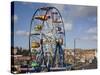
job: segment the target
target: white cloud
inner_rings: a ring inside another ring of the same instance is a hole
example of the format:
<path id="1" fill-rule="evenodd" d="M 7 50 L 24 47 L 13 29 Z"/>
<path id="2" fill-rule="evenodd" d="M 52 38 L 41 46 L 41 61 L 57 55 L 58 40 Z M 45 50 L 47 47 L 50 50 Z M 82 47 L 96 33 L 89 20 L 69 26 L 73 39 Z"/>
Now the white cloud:
<path id="1" fill-rule="evenodd" d="M 65 31 L 69 31 L 72 30 L 72 23 L 70 23 L 64 22 Z"/>
<path id="2" fill-rule="evenodd" d="M 22 2 L 23 5 L 32 4 L 31 2 Z"/>
<path id="3" fill-rule="evenodd" d="M 96 21 L 97 11 L 96 7 L 92 7 L 91 5 L 91 7 L 87 6 L 76 6 L 78 5 L 74 6 L 75 5 L 71 6 L 66 6 L 64 9 L 63 14 L 62 12 L 63 17 L 64 17 L 74 20 L 78 19 L 82 19 L 87 18 L 85 19 L 90 18 L 91 22 L 93 18 L 94 21 Z M 95 18 L 95 19 L 94 20 L 94 18 Z"/>
<path id="4" fill-rule="evenodd" d="M 92 36 L 92 39 L 97 40 L 97 35 L 93 35 L 95 36 Z"/>
<path id="5" fill-rule="evenodd" d="M 30 35 L 28 34 L 30 33 L 25 31 L 19 30 L 14 33 L 17 35 L 26 36 Z"/>
<path id="6" fill-rule="evenodd" d="M 18 16 L 16 15 L 13 16 L 14 21 L 15 23 L 18 19 Z"/>
<path id="7" fill-rule="evenodd" d="M 97 35 L 93 35 L 89 36 L 85 36 L 80 38 L 80 40 L 86 40 L 89 41 L 87 40 L 93 41 L 97 41 Z"/>
<path id="8" fill-rule="evenodd" d="M 89 28 L 86 32 L 92 34 L 97 34 L 97 27 L 93 27 Z"/>
<path id="9" fill-rule="evenodd" d="M 96 40 L 97 42 L 97 27 L 91 27 L 85 32 L 86 34 L 86 36 L 84 36 L 80 39 L 87 40 Z"/>

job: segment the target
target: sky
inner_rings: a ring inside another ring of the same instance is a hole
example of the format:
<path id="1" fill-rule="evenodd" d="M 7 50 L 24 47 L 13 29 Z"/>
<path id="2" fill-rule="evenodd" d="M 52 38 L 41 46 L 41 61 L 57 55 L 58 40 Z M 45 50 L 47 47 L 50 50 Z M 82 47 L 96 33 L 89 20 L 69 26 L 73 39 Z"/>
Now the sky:
<path id="1" fill-rule="evenodd" d="M 28 50 L 28 42 L 29 34 L 28 36 L 29 32 L 30 22 L 32 18 L 32 16 L 36 10 L 37 8 L 49 6 L 49 7 L 53 6 L 51 7 L 56 7 L 60 12 L 62 16 L 64 23 L 65 30 L 66 36 L 65 35 L 66 41 L 66 48 L 74 48 L 74 39 L 76 42 L 76 48 L 97 48 L 97 7 L 95 6 L 86 6 L 76 5 L 60 4 L 55 4 L 41 3 L 37 3 L 21 2 L 14 2 L 14 15 L 11 15 L 15 17 L 13 18 L 14 24 L 14 44 L 15 48 L 16 46 L 24 48 L 27 48 Z"/>

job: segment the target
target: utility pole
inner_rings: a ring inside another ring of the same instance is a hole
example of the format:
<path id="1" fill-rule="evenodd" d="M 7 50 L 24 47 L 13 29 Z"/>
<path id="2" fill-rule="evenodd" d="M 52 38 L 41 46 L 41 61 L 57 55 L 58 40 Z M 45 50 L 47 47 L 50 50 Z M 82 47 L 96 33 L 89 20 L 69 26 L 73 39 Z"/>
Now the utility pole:
<path id="1" fill-rule="evenodd" d="M 74 39 L 74 66 L 76 63 L 76 50 L 75 52 L 76 48 L 76 39 Z"/>

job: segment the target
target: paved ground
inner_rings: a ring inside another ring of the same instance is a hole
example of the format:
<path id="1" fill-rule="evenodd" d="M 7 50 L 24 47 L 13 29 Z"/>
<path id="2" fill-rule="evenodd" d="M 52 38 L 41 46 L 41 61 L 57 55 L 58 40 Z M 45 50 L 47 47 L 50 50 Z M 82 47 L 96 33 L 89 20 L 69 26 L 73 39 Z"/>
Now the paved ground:
<path id="1" fill-rule="evenodd" d="M 96 69 L 97 68 L 97 64 L 95 63 L 90 63 L 92 64 L 87 63 L 85 64 L 75 66 L 74 70 L 75 69 L 76 70 L 89 69 Z"/>

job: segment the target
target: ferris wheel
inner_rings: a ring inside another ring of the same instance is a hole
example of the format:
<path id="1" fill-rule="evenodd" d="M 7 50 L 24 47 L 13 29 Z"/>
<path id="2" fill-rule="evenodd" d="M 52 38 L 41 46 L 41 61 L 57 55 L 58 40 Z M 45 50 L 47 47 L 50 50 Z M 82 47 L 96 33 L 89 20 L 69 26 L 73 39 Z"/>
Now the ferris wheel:
<path id="1" fill-rule="evenodd" d="M 31 59 L 31 61 L 33 61 L 40 64 L 41 66 L 45 65 L 46 67 L 50 66 L 51 67 L 63 67 L 64 59 L 63 47 L 64 48 L 66 46 L 65 33 L 64 25 L 62 17 L 58 9 L 54 7 L 41 7 L 43 8 L 38 8 L 33 15 L 32 18 L 30 26 L 29 41 L 29 47 Z"/>

